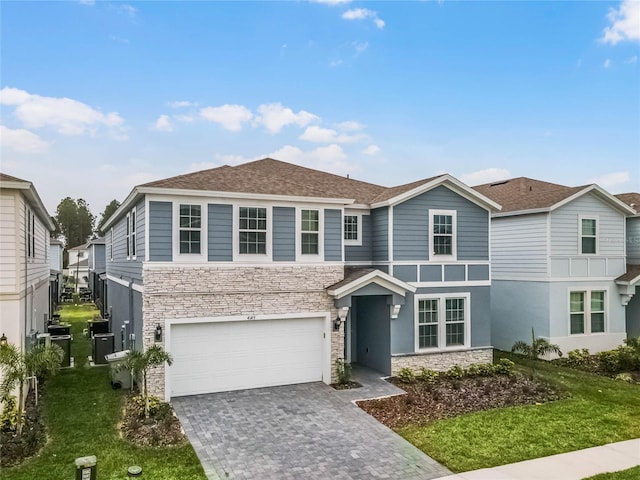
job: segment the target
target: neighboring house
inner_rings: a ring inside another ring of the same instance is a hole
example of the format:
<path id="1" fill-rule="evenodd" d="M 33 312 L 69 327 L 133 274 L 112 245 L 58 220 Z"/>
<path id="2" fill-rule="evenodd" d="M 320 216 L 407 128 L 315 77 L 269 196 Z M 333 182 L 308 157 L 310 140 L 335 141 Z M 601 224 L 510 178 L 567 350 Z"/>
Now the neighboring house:
<path id="1" fill-rule="evenodd" d="M 48 255 L 50 233 L 55 228 L 35 188 L 31 182 L 0 173 L 0 216 L 2 220 L 0 230 L 0 335 L 4 334 L 10 343 L 14 344 L 23 350 L 30 346 L 31 341 L 35 341 L 36 333 L 43 333 L 48 319 L 49 311 L 49 288 L 50 268 Z"/>
<path id="2" fill-rule="evenodd" d="M 50 237 L 49 248 L 50 280 L 49 294 L 50 298 L 50 303 L 49 314 L 52 315 L 55 311 L 60 300 L 60 296 L 64 282 L 63 277 L 63 256 L 64 246 L 62 242 Z"/>
<path id="3" fill-rule="evenodd" d="M 629 337 L 640 337 L 640 193 L 628 193 L 616 195 L 616 197 L 628 205 L 636 211 L 635 215 L 628 217 L 626 231 L 627 271 L 625 275 L 617 279 L 617 283 L 621 289 L 625 290 L 630 297 L 626 310 L 626 317 L 627 333 Z"/>
<path id="4" fill-rule="evenodd" d="M 368 366 L 388 375 L 406 366 L 440 369 L 480 362 L 491 362 L 489 230 L 490 214 L 500 206 L 447 174 L 391 189 L 270 159 L 265 159 L 233 167 L 225 166 L 136 186 L 112 217 L 105 221 L 108 295 L 112 332 L 121 332 L 119 348 L 143 348 L 161 342 L 174 358 L 173 366 L 156 370 L 151 376 L 151 389 L 164 397 L 315 381 L 335 381 L 335 361 L 341 358 Z"/>
<path id="5" fill-rule="evenodd" d="M 502 211 L 492 215 L 491 228 L 492 287 L 491 291 L 492 343 L 497 348 L 509 350 L 516 340 L 530 341 L 532 327 L 536 334 L 559 346 L 564 353 L 577 348 L 587 348 L 593 353 L 617 347 L 626 337 L 625 306 L 629 299 L 624 290 L 615 280 L 626 273 L 625 231 L 626 217 L 635 213 L 629 206 L 596 185 L 569 187 L 522 177 L 474 187 L 477 191 L 502 205 Z"/>
<path id="6" fill-rule="evenodd" d="M 67 250 L 68 262 L 65 274 L 69 277 L 68 282 L 70 284 L 75 288 L 76 292 L 81 288 L 89 286 L 89 278 L 88 243 L 86 243 Z"/>
<path id="7" fill-rule="evenodd" d="M 105 241 L 103 237 L 93 239 L 88 242 L 88 255 L 89 287 L 92 292 L 92 297 L 101 312 L 103 316 L 107 313 L 105 307 L 106 285 L 106 260 Z"/>

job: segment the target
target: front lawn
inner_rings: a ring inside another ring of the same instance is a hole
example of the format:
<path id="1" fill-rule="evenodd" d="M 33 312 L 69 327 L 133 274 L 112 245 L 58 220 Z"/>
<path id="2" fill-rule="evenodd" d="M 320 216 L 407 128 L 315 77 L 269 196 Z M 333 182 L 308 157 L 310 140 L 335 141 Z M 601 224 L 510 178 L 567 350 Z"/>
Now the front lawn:
<path id="1" fill-rule="evenodd" d="M 640 465 L 629 469 L 616 472 L 606 473 L 597 475 L 583 480 L 636 480 L 640 478 Z"/>
<path id="2" fill-rule="evenodd" d="M 142 466 L 144 478 L 166 479 L 205 480 L 206 476 L 190 444 L 164 448 L 138 447 L 120 437 L 118 427 L 126 391 L 111 389 L 107 367 L 86 367 L 86 358 L 91 352 L 90 342 L 82 335 L 82 330 L 96 311 L 90 305 L 64 306 L 61 320 L 72 324 L 73 341 L 72 352 L 76 362 L 76 368 L 64 370 L 48 382 L 45 409 L 45 421 L 48 431 L 48 443 L 38 456 L 26 461 L 22 466 L 2 470 L 2 480 L 66 479 L 75 477 L 75 458 L 91 455 L 97 455 L 98 477 L 102 480 L 126 478 L 128 467 L 134 465 Z"/>
<path id="3" fill-rule="evenodd" d="M 415 423 L 398 429 L 398 433 L 429 455 L 455 472 L 460 472 L 496 466 L 640 437 L 640 385 L 633 385 L 588 373 L 556 366 L 547 362 L 537 361 L 536 366 L 537 375 L 545 381 L 567 392 L 571 396 L 565 399 L 538 405 L 531 405 L 489 410 L 437 421 L 424 426 Z M 507 357 L 516 362 L 522 373 L 529 375 L 531 362 L 520 357 L 497 351 L 497 357 Z"/>

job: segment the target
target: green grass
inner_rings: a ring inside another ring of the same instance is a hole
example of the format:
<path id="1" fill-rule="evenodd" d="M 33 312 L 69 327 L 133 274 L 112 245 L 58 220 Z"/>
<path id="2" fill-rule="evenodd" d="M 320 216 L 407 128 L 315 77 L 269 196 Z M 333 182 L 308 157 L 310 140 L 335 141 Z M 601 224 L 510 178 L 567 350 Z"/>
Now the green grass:
<path id="1" fill-rule="evenodd" d="M 570 398 L 545 404 L 490 410 L 439 421 L 426 426 L 408 426 L 399 430 L 400 434 L 419 448 L 455 472 L 460 472 L 496 466 L 640 437 L 640 385 L 634 385 L 579 371 L 555 366 L 546 362 L 536 362 L 537 375 L 548 382 L 557 386 L 570 393 Z M 507 356 L 518 363 L 518 367 L 526 374 L 530 373 L 531 362 L 499 351 L 500 358 Z"/>
<path id="2" fill-rule="evenodd" d="M 75 478 L 75 458 L 91 455 L 97 455 L 97 469 L 100 480 L 125 479 L 128 466 L 137 465 L 142 466 L 144 478 L 160 479 L 205 480 L 206 476 L 190 444 L 176 447 L 150 448 L 137 447 L 119 437 L 117 425 L 126 392 L 111 389 L 107 367 L 86 367 L 86 358 L 91 352 L 90 342 L 81 333 L 87 322 L 97 312 L 87 305 L 65 306 L 62 312 L 62 321 L 71 323 L 74 340 L 72 344 L 72 354 L 76 361 L 76 368 L 64 370 L 48 382 L 45 416 L 48 431 L 49 441 L 39 456 L 29 460 L 19 467 L 3 470 L 1 476 L 3 480 L 27 480 L 40 479 L 63 480 Z"/>
<path id="3" fill-rule="evenodd" d="M 594 476 L 583 480 L 636 480 L 640 478 L 640 466 L 629 469 L 610 473 L 606 473 Z"/>

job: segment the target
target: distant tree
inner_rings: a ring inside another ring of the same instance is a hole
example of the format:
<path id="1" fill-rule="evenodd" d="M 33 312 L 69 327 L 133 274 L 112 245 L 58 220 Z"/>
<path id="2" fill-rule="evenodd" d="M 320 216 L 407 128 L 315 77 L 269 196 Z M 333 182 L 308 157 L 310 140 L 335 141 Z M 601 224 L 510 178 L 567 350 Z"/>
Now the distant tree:
<path id="1" fill-rule="evenodd" d="M 105 207 L 105 209 L 101 215 L 100 220 L 98 223 L 98 227 L 96 231 L 97 235 L 104 236 L 105 233 L 102 228 L 106 220 L 108 220 L 119 207 L 121 203 L 114 199 Z"/>
<path id="2" fill-rule="evenodd" d="M 61 234 L 65 240 L 65 245 L 67 249 L 83 244 L 88 240 L 93 231 L 95 219 L 89 210 L 88 205 L 83 199 L 75 200 L 69 197 L 65 197 L 59 204 L 56 211 L 55 219 Z"/>

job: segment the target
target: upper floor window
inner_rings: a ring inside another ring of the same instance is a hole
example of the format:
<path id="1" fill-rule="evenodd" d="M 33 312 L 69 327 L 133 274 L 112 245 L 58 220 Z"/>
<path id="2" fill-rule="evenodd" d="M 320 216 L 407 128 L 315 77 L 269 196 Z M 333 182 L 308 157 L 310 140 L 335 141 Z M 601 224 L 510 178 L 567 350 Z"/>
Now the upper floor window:
<path id="1" fill-rule="evenodd" d="M 202 218 L 201 205 L 185 204 L 180 204 L 179 209 L 179 254 L 201 254 L 201 238 Z"/>
<path id="2" fill-rule="evenodd" d="M 345 215 L 344 220 L 344 240 L 358 240 L 358 216 L 354 215 Z"/>
<path id="3" fill-rule="evenodd" d="M 301 212 L 301 253 L 309 255 L 319 255 L 319 210 L 303 210 Z"/>
<path id="4" fill-rule="evenodd" d="M 430 252 L 430 259 L 456 260 L 456 211 L 434 210 L 430 210 L 430 237 L 429 239 L 431 247 Z"/>
<path id="5" fill-rule="evenodd" d="M 432 348 L 445 348 L 469 346 L 469 310 L 470 294 L 441 295 L 429 295 L 417 299 L 416 340 L 416 350 Z"/>
<path id="6" fill-rule="evenodd" d="M 30 210 L 27 210 L 27 257 L 31 258 L 35 258 L 35 218 L 33 214 Z"/>
<path id="7" fill-rule="evenodd" d="M 570 293 L 570 334 L 580 334 L 601 333 L 605 332 L 606 310 L 606 291 L 575 291 Z"/>
<path id="8" fill-rule="evenodd" d="M 597 219 L 591 218 L 580 218 L 581 254 L 597 254 Z"/>
<path id="9" fill-rule="evenodd" d="M 239 254 L 267 254 L 267 209 L 262 207 L 239 207 Z"/>
<path id="10" fill-rule="evenodd" d="M 126 253 L 126 258 L 130 260 L 131 253 L 130 246 L 130 227 L 131 223 L 130 214 L 129 212 L 126 217 L 125 233 Z"/>
<path id="11" fill-rule="evenodd" d="M 113 260 L 113 243 L 114 239 L 113 228 L 111 228 L 110 231 L 109 251 L 109 259 L 112 260 Z"/>
<path id="12" fill-rule="evenodd" d="M 129 235 L 130 243 L 130 248 L 131 256 L 134 260 L 136 257 L 136 210 L 135 208 L 131 211 L 130 220 L 131 225 L 130 228 L 130 237 Z"/>

